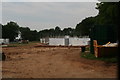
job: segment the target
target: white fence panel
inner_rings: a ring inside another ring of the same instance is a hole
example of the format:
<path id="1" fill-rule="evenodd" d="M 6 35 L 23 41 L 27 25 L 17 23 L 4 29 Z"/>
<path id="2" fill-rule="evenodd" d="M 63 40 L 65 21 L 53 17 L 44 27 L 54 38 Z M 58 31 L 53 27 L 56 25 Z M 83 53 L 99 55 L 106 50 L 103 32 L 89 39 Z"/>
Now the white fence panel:
<path id="1" fill-rule="evenodd" d="M 5 44 L 9 44 L 9 39 L 0 39 L 0 44 L 4 43 Z"/>
<path id="2" fill-rule="evenodd" d="M 49 38 L 49 45 L 65 45 L 64 40 L 64 38 Z"/>
<path id="3" fill-rule="evenodd" d="M 88 38 L 69 38 L 69 45 L 77 46 L 84 45 L 88 45 L 88 41 L 90 41 L 90 39 Z"/>

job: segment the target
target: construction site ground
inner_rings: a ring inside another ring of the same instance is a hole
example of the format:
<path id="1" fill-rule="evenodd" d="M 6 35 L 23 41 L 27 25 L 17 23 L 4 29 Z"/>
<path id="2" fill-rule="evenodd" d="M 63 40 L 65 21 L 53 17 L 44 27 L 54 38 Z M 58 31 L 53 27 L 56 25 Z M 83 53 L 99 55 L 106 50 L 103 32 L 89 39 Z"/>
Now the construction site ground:
<path id="1" fill-rule="evenodd" d="M 2 77 L 5 78 L 117 78 L 117 63 L 107 63 L 103 61 L 97 60 L 92 60 L 81 57 L 81 50 L 80 48 L 76 48 L 58 47 L 33 47 L 38 44 L 34 43 L 31 43 L 33 44 L 29 44 L 15 47 L 7 47 L 2 49 L 5 54 L 7 57 L 8 58 L 4 61 L 2 61 Z"/>

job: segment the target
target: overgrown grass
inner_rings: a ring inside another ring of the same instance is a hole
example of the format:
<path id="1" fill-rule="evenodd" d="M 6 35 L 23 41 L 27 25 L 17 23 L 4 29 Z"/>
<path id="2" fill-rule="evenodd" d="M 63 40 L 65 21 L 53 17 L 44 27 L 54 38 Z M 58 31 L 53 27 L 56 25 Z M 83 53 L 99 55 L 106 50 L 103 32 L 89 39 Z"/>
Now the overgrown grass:
<path id="1" fill-rule="evenodd" d="M 89 46 L 85 48 L 86 51 L 90 51 L 90 47 Z"/>
<path id="2" fill-rule="evenodd" d="M 82 52 L 81 55 L 81 57 L 88 59 L 95 60 L 101 60 L 107 62 L 113 63 L 117 63 L 117 57 L 104 57 L 96 58 L 93 53 L 92 55 L 90 52 Z"/>

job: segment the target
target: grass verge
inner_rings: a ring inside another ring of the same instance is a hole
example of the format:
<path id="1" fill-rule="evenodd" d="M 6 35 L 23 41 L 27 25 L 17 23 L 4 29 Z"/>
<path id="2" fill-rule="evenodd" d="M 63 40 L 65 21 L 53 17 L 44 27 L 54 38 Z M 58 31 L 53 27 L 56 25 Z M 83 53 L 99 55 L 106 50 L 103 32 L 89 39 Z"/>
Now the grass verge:
<path id="1" fill-rule="evenodd" d="M 88 59 L 95 60 L 100 60 L 111 63 L 117 63 L 117 57 L 104 57 L 96 58 L 93 53 L 92 55 L 90 52 L 82 52 L 81 55 L 81 57 Z"/>

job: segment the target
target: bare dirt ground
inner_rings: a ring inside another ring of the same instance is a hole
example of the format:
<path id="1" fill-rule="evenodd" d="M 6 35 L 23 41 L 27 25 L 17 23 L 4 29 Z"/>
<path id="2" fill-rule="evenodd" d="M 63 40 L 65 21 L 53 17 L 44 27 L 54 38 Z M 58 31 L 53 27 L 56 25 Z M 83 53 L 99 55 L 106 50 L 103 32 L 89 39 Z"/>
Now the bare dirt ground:
<path id="1" fill-rule="evenodd" d="M 102 61 L 95 60 L 91 60 L 80 57 L 81 50 L 79 49 L 81 48 L 57 48 L 59 47 L 53 48 L 45 48 L 39 47 L 35 48 L 32 43 L 32 45 L 15 47 L 3 48 L 3 52 L 5 53 L 7 57 L 6 61 L 3 61 L 2 64 L 2 77 L 5 78 L 116 78 L 117 76 L 117 63 L 109 63 L 109 64 Z"/>

